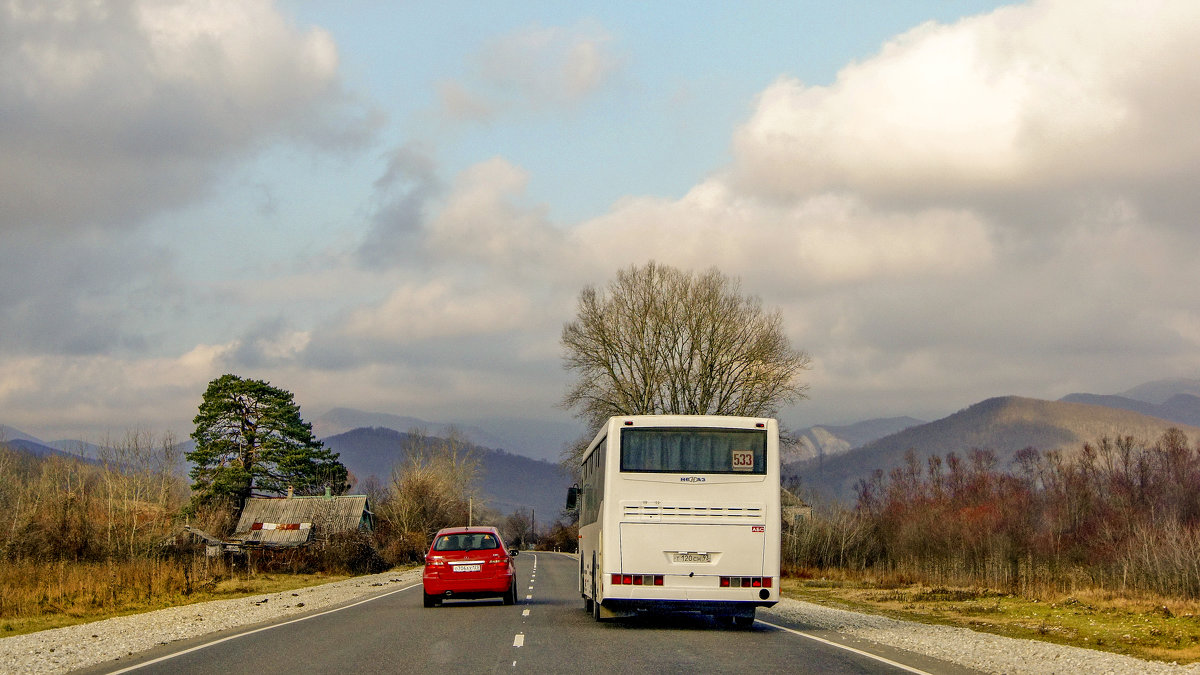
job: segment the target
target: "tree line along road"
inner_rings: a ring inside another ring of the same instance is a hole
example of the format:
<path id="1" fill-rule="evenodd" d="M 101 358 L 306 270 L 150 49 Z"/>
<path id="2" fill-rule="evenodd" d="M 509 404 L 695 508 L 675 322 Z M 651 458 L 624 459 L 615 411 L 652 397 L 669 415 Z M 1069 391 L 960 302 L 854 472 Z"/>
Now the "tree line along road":
<path id="1" fill-rule="evenodd" d="M 451 601 L 438 608 L 422 607 L 420 583 L 347 604 L 344 608 L 174 643 L 120 662 L 82 671 L 86 673 L 191 673 L 221 675 L 252 671 L 256 673 L 407 672 L 490 673 L 525 672 L 716 673 L 898 673 L 903 672 L 964 673 L 963 667 L 880 646 L 848 645 L 841 636 L 817 632 L 762 609 L 751 630 L 732 630 L 704 616 L 672 615 L 614 620 L 598 623 L 583 611 L 577 587 L 578 561 L 568 554 L 526 552 L 517 558 L 518 604 L 509 607 L 496 600 Z"/>

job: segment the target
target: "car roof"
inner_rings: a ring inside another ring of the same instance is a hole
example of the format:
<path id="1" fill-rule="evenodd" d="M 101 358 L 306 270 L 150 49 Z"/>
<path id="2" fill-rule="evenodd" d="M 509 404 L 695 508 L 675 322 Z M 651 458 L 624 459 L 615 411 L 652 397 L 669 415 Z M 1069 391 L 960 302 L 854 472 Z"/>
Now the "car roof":
<path id="1" fill-rule="evenodd" d="M 435 536 L 440 536 L 446 534 L 489 533 L 499 535 L 498 531 L 495 527 L 489 526 L 471 526 L 467 527 L 460 527 L 444 528 L 438 531 Z"/>

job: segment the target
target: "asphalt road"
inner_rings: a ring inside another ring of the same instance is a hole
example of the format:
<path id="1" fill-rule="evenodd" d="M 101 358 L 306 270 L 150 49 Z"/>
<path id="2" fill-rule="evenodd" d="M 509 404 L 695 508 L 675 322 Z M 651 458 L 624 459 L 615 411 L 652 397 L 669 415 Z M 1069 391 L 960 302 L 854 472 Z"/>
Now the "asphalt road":
<path id="1" fill-rule="evenodd" d="M 437 608 L 423 608 L 420 584 L 351 603 L 341 609 L 172 644 L 99 672 L 226 674 L 248 672 L 265 674 L 409 672 L 489 673 L 597 672 L 644 673 L 897 673 L 904 672 L 963 673 L 963 669 L 914 654 L 848 640 L 834 633 L 821 633 L 759 609 L 759 619 L 750 630 L 730 629 L 706 617 L 680 615 L 595 622 L 584 610 L 576 589 L 577 559 L 563 554 L 524 552 L 518 558 L 519 604 L 507 607 L 498 600 L 450 601 Z"/>

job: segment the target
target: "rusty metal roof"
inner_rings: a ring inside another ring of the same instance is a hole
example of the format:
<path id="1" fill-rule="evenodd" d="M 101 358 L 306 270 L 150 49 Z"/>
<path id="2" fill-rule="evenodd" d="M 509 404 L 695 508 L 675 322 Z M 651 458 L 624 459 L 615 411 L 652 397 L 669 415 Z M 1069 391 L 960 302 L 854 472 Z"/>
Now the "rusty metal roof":
<path id="1" fill-rule="evenodd" d="M 305 545 L 316 529 L 332 534 L 364 528 L 369 529 L 371 525 L 371 514 L 366 494 L 341 496 L 314 496 L 279 498 L 251 498 L 247 500 L 234 534 L 230 537 L 230 541 L 252 546 L 282 547 Z"/>

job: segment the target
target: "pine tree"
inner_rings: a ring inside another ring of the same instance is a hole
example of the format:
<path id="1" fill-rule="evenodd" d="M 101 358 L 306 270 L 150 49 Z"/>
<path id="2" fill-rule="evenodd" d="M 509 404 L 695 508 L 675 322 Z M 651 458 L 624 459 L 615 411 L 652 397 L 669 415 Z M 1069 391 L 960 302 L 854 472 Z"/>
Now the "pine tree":
<path id="1" fill-rule="evenodd" d="M 313 436 L 311 424 L 303 420 L 292 393 L 272 386 L 266 382 L 227 374 L 210 381 L 194 421 L 196 428 L 191 436 L 196 448 L 185 456 L 194 465 L 190 472 L 195 498 L 201 502 L 230 497 L 240 508 L 252 493 L 284 495 L 291 486 L 297 494 L 321 494 L 327 486 L 337 495 L 347 490 L 347 470 L 338 457 Z"/>

